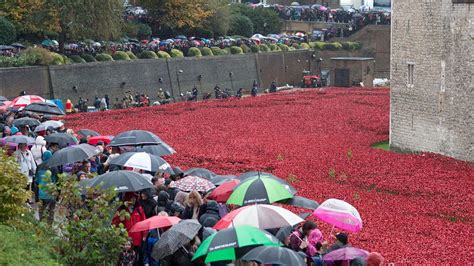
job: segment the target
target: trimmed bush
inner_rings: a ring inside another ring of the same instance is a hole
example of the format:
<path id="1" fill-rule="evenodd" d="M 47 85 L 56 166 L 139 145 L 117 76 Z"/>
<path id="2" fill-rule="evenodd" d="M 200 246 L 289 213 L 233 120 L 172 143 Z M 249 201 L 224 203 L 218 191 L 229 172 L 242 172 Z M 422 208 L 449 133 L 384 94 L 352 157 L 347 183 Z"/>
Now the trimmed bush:
<path id="1" fill-rule="evenodd" d="M 97 61 L 94 56 L 93 56 L 89 54 L 82 54 L 81 57 L 82 58 L 86 61 L 84 62 L 95 62 Z"/>
<path id="2" fill-rule="evenodd" d="M 257 45 L 252 45 L 250 48 L 252 53 L 259 53 L 260 51 L 260 47 Z"/>
<path id="3" fill-rule="evenodd" d="M 269 45 L 270 51 L 281 51 L 280 47 L 277 45 L 275 44 L 271 44 Z"/>
<path id="4" fill-rule="evenodd" d="M 18 67 L 25 66 L 27 65 L 26 58 L 25 56 L 15 57 L 8 57 L 0 56 L 0 67 Z"/>
<path id="5" fill-rule="evenodd" d="M 278 44 L 278 46 L 280 49 L 280 50 L 285 52 L 289 51 L 289 47 L 287 45 L 283 44 Z"/>
<path id="6" fill-rule="evenodd" d="M 220 56 L 229 54 L 227 52 L 227 51 L 218 47 L 212 47 L 210 48 L 214 56 Z"/>
<path id="7" fill-rule="evenodd" d="M 129 57 L 131 60 L 136 60 L 137 58 L 137 56 L 132 52 L 131 51 L 127 51 L 126 53 Z"/>
<path id="8" fill-rule="evenodd" d="M 326 50 L 341 50 L 343 46 L 342 45 L 341 43 L 337 42 L 333 42 L 331 43 L 325 43 L 324 48 Z"/>
<path id="9" fill-rule="evenodd" d="M 347 41 L 349 42 L 343 42 L 341 43 L 342 47 L 344 50 L 353 51 L 360 49 L 361 47 L 360 43 L 355 42 L 351 42 Z"/>
<path id="10" fill-rule="evenodd" d="M 74 63 L 78 64 L 82 63 L 86 63 L 86 62 L 81 56 L 77 55 L 73 55 L 69 57 L 72 61 Z"/>
<path id="11" fill-rule="evenodd" d="M 188 51 L 187 57 L 188 56 L 189 57 L 202 57 L 201 51 L 197 48 L 195 47 L 191 47 Z"/>
<path id="12" fill-rule="evenodd" d="M 7 45 L 13 43 L 16 39 L 17 35 L 15 26 L 7 19 L 3 17 L 0 17 L 0 44 L 5 44 Z"/>
<path id="13" fill-rule="evenodd" d="M 325 48 L 325 43 L 323 42 L 318 42 L 320 41 L 311 43 L 312 44 L 312 48 L 316 50 L 324 50 Z"/>
<path id="14" fill-rule="evenodd" d="M 64 55 L 61 55 L 63 59 L 63 64 L 73 64 L 74 62 L 68 57 Z"/>
<path id="15" fill-rule="evenodd" d="M 240 46 L 244 54 L 245 53 L 250 53 L 251 51 L 251 50 L 247 45 L 243 44 L 240 45 L 242 46 Z"/>
<path id="16" fill-rule="evenodd" d="M 261 52 L 266 52 L 270 51 L 269 47 L 265 44 L 261 44 L 260 46 L 259 44 L 259 48 Z"/>
<path id="17" fill-rule="evenodd" d="M 298 49 L 310 49 L 310 45 L 307 43 L 300 43 L 297 48 Z"/>
<path id="18" fill-rule="evenodd" d="M 200 49 L 202 56 L 214 56 L 213 52 L 210 48 L 206 47 L 203 47 Z"/>
<path id="19" fill-rule="evenodd" d="M 241 47 L 236 46 L 232 46 L 230 49 L 231 54 L 243 54 L 243 51 Z"/>
<path id="20" fill-rule="evenodd" d="M 171 57 L 176 58 L 183 58 L 184 56 L 183 52 L 177 49 L 171 49 L 170 53 Z"/>
<path id="21" fill-rule="evenodd" d="M 131 60 L 127 53 L 122 51 L 118 51 L 116 52 L 112 55 L 112 58 L 117 61 L 127 60 Z"/>
<path id="22" fill-rule="evenodd" d="M 57 53 L 51 52 L 51 55 L 53 59 L 51 63 L 53 65 L 60 65 L 65 64 L 65 61 L 63 56 Z"/>
<path id="23" fill-rule="evenodd" d="M 156 53 L 152 51 L 144 51 L 138 55 L 138 58 L 143 59 L 157 59 L 158 57 Z"/>
<path id="24" fill-rule="evenodd" d="M 51 65 L 54 59 L 51 53 L 46 49 L 38 47 L 34 47 L 36 48 L 28 48 L 21 54 L 24 56 L 29 59 L 28 60 L 28 65 Z"/>
<path id="25" fill-rule="evenodd" d="M 165 58 L 163 59 L 171 58 L 171 55 L 164 51 L 158 51 L 157 54 L 158 58 Z"/>
<path id="26" fill-rule="evenodd" d="M 109 54 L 105 53 L 101 53 L 96 56 L 96 60 L 100 62 L 109 61 L 113 61 L 112 55 L 111 57 Z"/>
<path id="27" fill-rule="evenodd" d="M 231 48 L 230 47 L 226 47 L 223 49 L 226 53 L 227 54 L 231 54 Z"/>
<path id="28" fill-rule="evenodd" d="M 291 46 L 289 48 L 288 46 L 288 51 L 294 51 L 297 49 L 295 47 Z"/>

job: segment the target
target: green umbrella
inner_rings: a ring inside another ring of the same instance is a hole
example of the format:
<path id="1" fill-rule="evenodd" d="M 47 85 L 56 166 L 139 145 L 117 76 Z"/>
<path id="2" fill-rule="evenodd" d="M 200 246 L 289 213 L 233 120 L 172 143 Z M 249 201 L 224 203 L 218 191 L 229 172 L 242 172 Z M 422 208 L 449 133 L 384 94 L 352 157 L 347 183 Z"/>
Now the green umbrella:
<path id="1" fill-rule="evenodd" d="M 205 262 L 207 263 L 219 261 L 232 261 L 237 259 L 253 248 L 260 246 L 280 246 L 280 243 L 268 233 L 252 226 L 242 225 L 220 231 L 215 233 L 207 238 L 201 245 L 196 252 L 192 260 L 194 260 L 205 256 Z"/>
<path id="2" fill-rule="evenodd" d="M 294 197 L 290 191 L 277 180 L 268 176 L 260 175 L 260 176 L 247 179 L 238 185 L 234 190 L 227 202 L 227 204 L 232 204 L 241 206 L 258 203 L 259 204 L 271 204 L 271 203 L 286 199 L 290 199 Z"/>

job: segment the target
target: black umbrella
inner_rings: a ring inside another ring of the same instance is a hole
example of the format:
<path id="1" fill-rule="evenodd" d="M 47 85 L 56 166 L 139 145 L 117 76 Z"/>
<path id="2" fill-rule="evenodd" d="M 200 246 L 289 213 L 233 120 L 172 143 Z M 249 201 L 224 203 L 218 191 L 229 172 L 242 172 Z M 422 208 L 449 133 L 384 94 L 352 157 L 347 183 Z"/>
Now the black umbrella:
<path id="1" fill-rule="evenodd" d="M 134 146 L 155 145 L 164 143 L 160 138 L 151 132 L 142 130 L 132 130 L 130 131 L 123 132 L 114 137 L 114 138 L 109 145 L 113 147 L 116 146 Z"/>
<path id="2" fill-rule="evenodd" d="M 44 102 L 40 102 L 38 103 L 33 103 L 24 108 L 25 111 L 29 111 L 34 112 L 46 114 L 59 115 L 65 115 L 65 114 L 57 105 L 53 103 Z"/>
<path id="3" fill-rule="evenodd" d="M 23 49 L 27 48 L 22 44 L 18 43 L 14 43 L 10 45 L 14 47 L 16 48 L 20 48 Z"/>
<path id="4" fill-rule="evenodd" d="M 74 136 L 71 135 L 66 133 L 54 133 L 45 137 L 45 141 L 48 143 L 53 143 L 60 144 L 58 145 L 62 148 L 72 145 L 74 145 L 78 144 L 77 141 Z"/>
<path id="5" fill-rule="evenodd" d="M 173 225 L 170 229 L 165 232 L 154 246 L 152 252 L 152 257 L 157 261 L 176 252 L 182 246 L 187 243 L 194 238 L 202 227 L 200 223 L 196 220 L 190 220 L 184 220 L 177 224 Z"/>
<path id="6" fill-rule="evenodd" d="M 242 257 L 240 259 L 244 261 L 255 261 L 261 264 L 274 264 L 290 266 L 302 266 L 306 265 L 305 261 L 303 256 L 296 252 L 288 248 L 283 247 L 271 246 L 261 246 L 253 249 L 248 252 Z"/>
<path id="7" fill-rule="evenodd" d="M 158 156 L 162 156 L 171 155 L 175 153 L 177 152 L 172 148 L 172 147 L 165 143 L 160 143 L 162 144 L 154 145 L 140 146 L 135 148 L 135 151 L 140 152 L 144 152 Z"/>
<path id="8" fill-rule="evenodd" d="M 51 167 L 58 166 L 70 163 L 78 162 L 86 160 L 100 153 L 99 149 L 91 145 L 87 144 L 81 144 L 77 145 L 71 146 L 60 150 L 54 153 L 52 157 L 48 160 L 47 165 Z"/>
<path id="9" fill-rule="evenodd" d="M 217 175 L 213 172 L 207 169 L 203 168 L 191 168 L 187 170 L 183 173 L 187 176 L 187 175 L 196 176 L 210 180 Z"/>
<path id="10" fill-rule="evenodd" d="M 39 120 L 28 117 L 22 117 L 24 118 L 20 118 L 13 121 L 13 125 L 17 127 L 25 126 L 29 126 L 32 127 L 40 125 L 40 121 Z"/>
<path id="11" fill-rule="evenodd" d="M 296 194 L 297 190 L 286 181 L 270 173 L 264 172 L 253 171 L 249 171 L 237 176 L 237 179 L 243 181 L 246 179 L 254 177 L 262 176 L 266 176 L 276 180 L 279 182 L 289 190 L 293 195 Z"/>
<path id="12" fill-rule="evenodd" d="M 0 96 L 0 102 L 6 101 L 10 101 L 5 97 L 3 96 Z"/>
<path id="13" fill-rule="evenodd" d="M 85 138 L 85 137 L 92 136 L 101 136 L 101 134 L 95 131 L 87 129 L 82 129 L 78 131 L 77 130 L 77 134 Z"/>
<path id="14" fill-rule="evenodd" d="M 150 188 L 154 188 L 153 187 L 152 183 L 144 176 L 138 173 L 130 171 L 120 170 L 106 173 L 95 177 L 82 183 L 85 187 L 97 187 L 106 190 L 112 188 L 118 193 L 127 192 L 135 192 Z"/>
<path id="15" fill-rule="evenodd" d="M 275 237 L 280 240 L 280 241 L 284 243 L 285 241 L 292 232 L 293 232 L 294 228 L 292 226 L 288 226 L 286 227 L 280 228 L 276 234 Z"/>
<path id="16" fill-rule="evenodd" d="M 5 143 L 10 143 L 23 144 L 32 145 L 36 142 L 35 141 L 33 138 L 21 135 L 17 135 L 19 136 L 10 136 L 5 138 Z"/>
<path id="17" fill-rule="evenodd" d="M 236 176 L 234 175 L 217 175 L 213 177 L 209 180 L 216 186 L 219 186 L 228 181 L 233 180 L 231 179 L 236 179 Z"/>
<path id="18" fill-rule="evenodd" d="M 280 203 L 281 203 L 298 207 L 314 210 L 319 207 L 319 205 L 316 201 L 306 198 L 300 196 L 296 196 L 293 198 L 284 200 L 279 202 Z"/>

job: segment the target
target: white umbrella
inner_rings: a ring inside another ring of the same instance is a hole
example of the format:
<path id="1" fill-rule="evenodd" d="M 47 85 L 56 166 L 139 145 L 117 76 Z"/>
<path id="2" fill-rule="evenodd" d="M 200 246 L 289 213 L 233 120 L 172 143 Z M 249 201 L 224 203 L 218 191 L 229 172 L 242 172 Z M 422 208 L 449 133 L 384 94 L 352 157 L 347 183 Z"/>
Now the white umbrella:
<path id="1" fill-rule="evenodd" d="M 63 122 L 59 121 L 51 120 L 49 120 L 44 122 L 39 126 L 42 126 L 46 128 L 46 129 L 50 127 L 55 128 L 55 129 L 58 128 L 62 127 L 64 124 Z"/>
<path id="2" fill-rule="evenodd" d="M 157 172 L 165 172 L 171 174 L 175 174 L 170 165 L 170 164 L 163 159 L 157 156 L 144 152 L 127 152 L 111 160 L 110 163 L 112 165 L 116 165 L 138 169 L 141 169 L 146 171 Z"/>
<path id="3" fill-rule="evenodd" d="M 319 206 L 313 213 L 313 215 L 326 222 L 333 225 L 338 228 L 352 232 L 359 232 L 362 228 L 362 220 L 359 213 L 355 207 L 348 203 L 342 200 L 336 199 L 328 199 Z"/>

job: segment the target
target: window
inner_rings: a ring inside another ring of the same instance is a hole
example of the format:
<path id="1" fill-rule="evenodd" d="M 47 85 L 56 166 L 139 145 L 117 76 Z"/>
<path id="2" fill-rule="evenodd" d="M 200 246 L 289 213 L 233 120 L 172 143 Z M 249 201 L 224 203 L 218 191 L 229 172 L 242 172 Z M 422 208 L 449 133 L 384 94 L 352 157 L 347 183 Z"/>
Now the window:
<path id="1" fill-rule="evenodd" d="M 414 64 L 412 63 L 408 63 L 408 76 L 407 85 L 412 86 L 414 85 Z"/>

